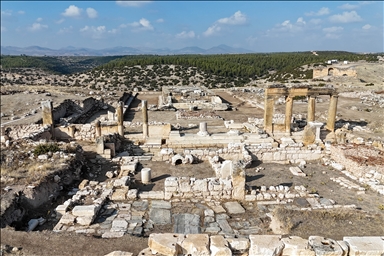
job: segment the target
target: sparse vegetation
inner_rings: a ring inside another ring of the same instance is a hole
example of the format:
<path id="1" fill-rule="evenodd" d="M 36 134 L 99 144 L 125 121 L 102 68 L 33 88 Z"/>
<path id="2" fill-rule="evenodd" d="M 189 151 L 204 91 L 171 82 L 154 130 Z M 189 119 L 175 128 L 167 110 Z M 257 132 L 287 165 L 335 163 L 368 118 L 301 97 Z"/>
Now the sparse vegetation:
<path id="1" fill-rule="evenodd" d="M 60 149 L 60 147 L 55 143 L 48 143 L 46 144 L 41 144 L 36 147 L 33 152 L 36 155 L 40 155 L 45 154 L 49 152 L 53 153 L 59 151 Z"/>

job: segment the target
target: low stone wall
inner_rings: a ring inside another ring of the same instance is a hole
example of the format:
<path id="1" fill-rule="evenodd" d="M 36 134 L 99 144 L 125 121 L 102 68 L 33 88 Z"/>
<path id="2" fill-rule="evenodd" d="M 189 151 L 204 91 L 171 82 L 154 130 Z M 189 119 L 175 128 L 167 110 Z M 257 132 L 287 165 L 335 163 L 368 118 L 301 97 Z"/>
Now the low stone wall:
<path id="1" fill-rule="evenodd" d="M 320 236 L 310 236 L 307 240 L 297 236 L 283 237 L 279 235 L 251 235 L 248 237 L 235 238 L 237 237 L 227 237 L 223 235 L 191 234 L 164 233 L 160 234 L 153 233 L 149 237 L 148 244 L 149 248 L 143 250 L 139 255 L 149 255 L 153 254 L 168 255 L 218 255 L 222 256 L 239 255 L 282 255 L 286 256 L 301 255 L 309 256 L 322 255 L 347 256 L 358 255 L 375 255 L 379 256 L 384 254 L 383 237 L 344 237 L 342 241 L 338 241 Z"/>
<path id="2" fill-rule="evenodd" d="M 43 139 L 48 140 L 51 138 L 50 127 L 48 126 L 44 126 L 40 124 L 31 124 L 29 125 L 18 125 L 7 127 L 4 129 L 9 130 L 8 137 L 12 140 L 26 139 L 30 139 L 36 141 Z"/>
<path id="3" fill-rule="evenodd" d="M 185 177 L 167 177 L 164 183 L 164 192 L 165 199 L 178 198 L 203 198 L 208 199 L 208 198 L 220 200 L 223 199 L 232 199 L 232 192 L 233 188 L 231 179 L 211 178 L 200 179 Z"/>

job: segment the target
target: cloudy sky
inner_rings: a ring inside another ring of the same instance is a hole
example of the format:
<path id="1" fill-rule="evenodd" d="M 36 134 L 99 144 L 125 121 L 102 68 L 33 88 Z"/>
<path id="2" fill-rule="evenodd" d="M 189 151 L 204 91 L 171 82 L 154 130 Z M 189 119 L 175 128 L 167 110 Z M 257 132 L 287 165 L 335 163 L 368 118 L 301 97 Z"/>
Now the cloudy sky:
<path id="1" fill-rule="evenodd" d="M 99 49 L 120 46 L 178 49 L 185 47 L 197 46 L 205 49 L 222 44 L 234 47 L 239 47 L 258 52 L 325 50 L 343 50 L 357 52 L 383 52 L 383 1 L 350 2 L 328 1 L 276 1 L 270 2 L 256 1 L 59 1 L 1 1 L 1 46 L 27 47 L 32 45 L 57 49 L 69 46 Z"/>

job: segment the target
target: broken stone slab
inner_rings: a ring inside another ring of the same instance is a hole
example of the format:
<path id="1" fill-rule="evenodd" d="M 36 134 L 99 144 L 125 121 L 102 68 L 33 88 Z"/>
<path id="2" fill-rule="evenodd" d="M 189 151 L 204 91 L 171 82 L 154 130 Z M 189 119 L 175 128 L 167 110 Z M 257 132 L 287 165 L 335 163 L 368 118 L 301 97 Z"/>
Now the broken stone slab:
<path id="1" fill-rule="evenodd" d="M 384 237 L 374 236 L 369 236 L 367 237 L 344 237 L 343 240 L 344 241 L 349 245 L 349 255 L 353 256 L 362 255 L 360 256 L 371 255 L 384 255 Z"/>
<path id="2" fill-rule="evenodd" d="M 245 209 L 239 203 L 235 201 L 231 202 L 228 202 L 224 203 L 224 207 L 226 208 L 228 213 L 231 214 L 238 214 L 245 213 Z"/>
<path id="3" fill-rule="evenodd" d="M 91 225 L 92 222 L 94 218 L 94 216 L 78 216 L 80 217 L 76 217 L 76 223 L 80 225 L 87 226 Z"/>
<path id="4" fill-rule="evenodd" d="M 109 231 L 107 232 L 106 232 L 102 234 L 102 238 L 118 238 L 124 236 L 125 232 L 124 231 L 114 232 Z"/>
<path id="5" fill-rule="evenodd" d="M 151 205 L 152 208 L 170 209 L 171 209 L 172 205 L 171 206 L 171 202 L 162 200 L 152 200 Z"/>
<path id="6" fill-rule="evenodd" d="M 290 167 L 289 169 L 292 174 L 296 176 L 304 177 L 307 175 L 298 167 Z"/>
<path id="7" fill-rule="evenodd" d="M 127 195 L 127 199 L 137 199 L 138 191 L 137 189 L 129 189 Z"/>
<path id="8" fill-rule="evenodd" d="M 157 208 L 151 208 L 149 212 L 149 219 L 155 224 L 161 224 L 159 225 L 170 224 L 171 222 L 171 214 L 170 210 Z"/>
<path id="9" fill-rule="evenodd" d="M 79 206 L 75 206 L 72 210 L 72 214 L 75 216 L 92 216 L 93 218 L 100 208 L 100 206 L 96 205 L 77 205 Z"/>
<path id="10" fill-rule="evenodd" d="M 209 245 L 209 236 L 206 234 L 187 234 L 185 239 L 183 240 L 181 244 L 182 250 L 183 255 L 191 255 L 208 256 L 212 254 L 210 254 Z"/>
<path id="11" fill-rule="evenodd" d="M 344 170 L 346 168 L 341 164 L 337 163 L 333 162 L 335 163 L 331 163 L 331 167 L 332 167 L 337 170 L 340 171 Z"/>
<path id="12" fill-rule="evenodd" d="M 302 238 L 297 236 L 288 236 L 290 237 L 283 238 L 282 241 L 284 243 L 283 256 L 287 255 L 306 256 L 315 256 L 315 251 L 311 250 L 310 246 L 308 244 L 308 240 Z"/>
<path id="13" fill-rule="evenodd" d="M 227 234 L 233 234 L 234 232 L 233 230 L 226 219 L 217 219 L 217 223 L 218 223 L 222 231 L 222 233 Z"/>
<path id="14" fill-rule="evenodd" d="M 129 252 L 121 251 L 114 251 L 105 255 L 103 256 L 133 256 L 133 253 Z"/>
<path id="15" fill-rule="evenodd" d="M 158 234 L 152 233 L 149 237 L 148 241 L 148 245 L 152 252 L 152 254 L 160 254 L 170 256 L 177 256 L 177 255 L 182 253 L 182 248 L 180 245 L 183 241 L 185 239 L 184 235 L 169 233 Z"/>
<path id="16" fill-rule="evenodd" d="M 124 232 L 126 231 L 128 227 L 128 222 L 123 219 L 114 219 L 112 223 L 111 232 Z"/>
<path id="17" fill-rule="evenodd" d="M 226 210 L 220 205 L 216 205 L 218 206 L 213 206 L 211 207 L 213 211 L 217 214 L 224 213 L 226 213 Z"/>
<path id="18" fill-rule="evenodd" d="M 125 176 L 121 177 L 121 178 L 114 181 L 114 187 L 124 187 L 129 185 L 130 180 L 130 176 Z"/>
<path id="19" fill-rule="evenodd" d="M 126 200 L 126 199 L 128 192 L 129 188 L 128 187 L 125 187 L 116 189 L 115 190 L 112 195 L 111 198 L 112 201 L 122 201 Z"/>
<path id="20" fill-rule="evenodd" d="M 227 240 L 222 236 L 220 235 L 210 236 L 210 246 L 211 256 L 232 256 L 232 253 L 230 249 Z"/>
<path id="21" fill-rule="evenodd" d="M 175 233 L 184 234 L 197 234 L 201 233 L 200 222 L 200 216 L 196 214 L 193 214 L 186 213 L 182 214 L 175 214 L 174 217 L 174 231 Z"/>
<path id="22" fill-rule="evenodd" d="M 284 247 L 284 243 L 281 240 L 281 236 L 279 235 L 249 235 L 250 243 L 249 255 L 260 256 L 270 255 L 271 256 L 277 256 L 281 255 L 282 252 Z"/>
<path id="23" fill-rule="evenodd" d="M 61 218 L 59 222 L 60 224 L 67 225 L 74 224 L 74 223 L 76 219 L 76 217 L 70 213 L 68 212 L 69 213 L 65 213 Z"/>
<path id="24" fill-rule="evenodd" d="M 310 236 L 308 240 L 308 243 L 312 248 L 315 252 L 316 256 L 318 255 L 320 256 L 324 255 L 335 256 L 343 256 L 344 252 L 340 246 L 335 240 L 318 236 Z"/>

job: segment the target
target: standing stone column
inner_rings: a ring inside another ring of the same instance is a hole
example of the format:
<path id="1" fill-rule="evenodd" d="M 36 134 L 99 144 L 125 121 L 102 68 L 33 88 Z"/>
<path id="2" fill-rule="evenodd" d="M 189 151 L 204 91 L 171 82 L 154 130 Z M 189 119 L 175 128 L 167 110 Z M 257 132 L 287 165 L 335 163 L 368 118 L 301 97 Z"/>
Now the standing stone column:
<path id="1" fill-rule="evenodd" d="M 285 132 L 290 134 L 291 130 L 292 111 L 293 107 L 293 98 L 289 96 L 286 99 L 286 103 L 285 120 Z"/>
<path id="2" fill-rule="evenodd" d="M 330 101 L 330 103 L 328 113 L 327 125 L 326 128 L 331 131 L 333 132 L 335 128 L 335 122 L 337 110 L 337 107 L 338 95 L 332 95 Z"/>
<path id="3" fill-rule="evenodd" d="M 53 106 L 51 101 L 42 101 L 41 104 L 42 109 L 43 125 L 53 125 L 53 116 L 52 109 L 53 111 Z"/>
<path id="4" fill-rule="evenodd" d="M 95 123 L 96 137 L 102 136 L 101 135 L 101 124 L 99 120 L 98 119 Z"/>
<path id="5" fill-rule="evenodd" d="M 143 123 L 143 137 L 144 139 L 149 137 L 149 133 L 148 120 L 148 115 L 147 104 L 147 100 L 142 100 L 142 107 Z"/>
<path id="6" fill-rule="evenodd" d="M 272 131 L 272 124 L 274 108 L 274 100 L 273 96 L 267 96 L 266 94 L 265 98 L 264 111 L 264 130 L 271 133 Z"/>
<path id="7" fill-rule="evenodd" d="M 315 120 L 315 99 L 317 99 L 313 96 L 310 96 L 308 100 L 308 108 L 307 119 L 307 123 L 310 122 L 314 122 Z"/>
<path id="8" fill-rule="evenodd" d="M 42 109 L 43 125 L 49 125 L 52 138 L 53 139 L 55 138 L 54 133 L 54 123 L 52 109 L 53 111 L 53 106 L 52 102 L 48 100 L 49 101 L 42 101 L 41 104 Z"/>
<path id="9" fill-rule="evenodd" d="M 197 134 L 200 136 L 205 136 L 209 135 L 207 131 L 207 123 L 205 122 L 201 122 L 199 125 L 199 132 Z"/>
<path id="10" fill-rule="evenodd" d="M 120 101 L 119 103 L 118 101 L 118 106 L 116 111 L 117 117 L 118 133 L 120 136 L 124 136 L 123 118 L 123 107 L 124 103 Z"/>

